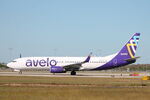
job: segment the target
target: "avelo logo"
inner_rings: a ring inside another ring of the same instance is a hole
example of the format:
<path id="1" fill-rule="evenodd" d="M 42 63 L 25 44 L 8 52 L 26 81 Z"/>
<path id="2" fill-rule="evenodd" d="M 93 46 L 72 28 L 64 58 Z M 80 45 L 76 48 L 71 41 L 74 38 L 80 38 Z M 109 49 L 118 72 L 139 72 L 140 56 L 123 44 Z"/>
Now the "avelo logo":
<path id="1" fill-rule="evenodd" d="M 28 67 L 30 67 L 35 66 L 33 67 L 42 66 L 42 67 L 49 66 L 56 66 L 57 63 L 56 60 L 49 60 L 49 58 L 45 59 L 47 60 L 43 59 L 40 60 L 36 59 L 38 60 L 34 60 L 28 59 L 26 62 L 26 66 Z"/>

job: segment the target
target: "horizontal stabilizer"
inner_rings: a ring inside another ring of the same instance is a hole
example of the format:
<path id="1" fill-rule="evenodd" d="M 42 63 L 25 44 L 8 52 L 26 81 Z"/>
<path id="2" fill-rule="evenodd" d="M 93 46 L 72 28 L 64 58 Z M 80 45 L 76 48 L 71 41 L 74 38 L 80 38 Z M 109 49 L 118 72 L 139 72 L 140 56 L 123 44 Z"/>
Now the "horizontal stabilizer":
<path id="1" fill-rule="evenodd" d="M 141 57 L 135 57 L 133 58 L 125 59 L 125 61 L 133 61 Z"/>

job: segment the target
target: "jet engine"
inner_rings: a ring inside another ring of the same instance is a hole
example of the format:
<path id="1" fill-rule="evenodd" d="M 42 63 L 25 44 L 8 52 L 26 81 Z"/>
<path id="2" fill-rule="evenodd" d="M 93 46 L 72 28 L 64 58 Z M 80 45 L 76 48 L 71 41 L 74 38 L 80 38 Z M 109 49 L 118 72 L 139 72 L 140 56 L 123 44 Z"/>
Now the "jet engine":
<path id="1" fill-rule="evenodd" d="M 53 73 L 65 73 L 66 72 L 64 68 L 60 66 L 53 66 L 50 68 L 50 72 Z"/>

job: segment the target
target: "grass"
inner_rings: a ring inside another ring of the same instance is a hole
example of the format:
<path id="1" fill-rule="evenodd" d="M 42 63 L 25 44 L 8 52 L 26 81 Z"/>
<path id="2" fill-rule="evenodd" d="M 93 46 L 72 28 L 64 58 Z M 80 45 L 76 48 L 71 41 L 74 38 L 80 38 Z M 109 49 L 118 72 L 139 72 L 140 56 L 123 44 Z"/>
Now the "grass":
<path id="1" fill-rule="evenodd" d="M 135 78 L 130 79 L 132 78 L 90 78 L 84 77 L 86 78 L 80 77 L 36 77 L 20 76 L 0 76 L 0 84 L 7 83 L 20 83 L 31 84 L 29 83 L 38 84 L 45 84 L 66 85 L 89 85 L 106 86 L 139 86 L 143 84 L 145 84 L 145 86 L 150 86 L 150 81 L 141 81 L 141 79 Z"/>
<path id="2" fill-rule="evenodd" d="M 0 87 L 0 100 L 111 100 L 134 100 L 132 99 L 141 100 L 149 100 L 150 96 L 149 94 L 150 92 L 150 88 L 111 88 L 93 87 L 59 87 L 55 86 L 57 87 Z"/>
<path id="3" fill-rule="evenodd" d="M 10 77 L 6 76 L 0 76 L 0 100 L 111 100 L 134 100 L 132 99 L 140 100 L 149 100 L 150 96 L 150 81 L 142 81 L 139 79 L 133 79 L 113 78 L 97 78 L 69 77 L 70 78 L 64 77 L 23 77 L 19 76 L 15 77 L 15 76 Z M 12 84 L 34 84 L 32 85 L 14 86 L 8 85 L 9 86 L 2 85 L 7 83 Z M 145 85 L 144 87 L 138 87 L 142 85 L 142 84 L 146 84 Z M 43 86 L 43 84 L 50 84 L 47 86 Z M 41 86 L 36 86 L 36 84 L 41 84 Z"/>

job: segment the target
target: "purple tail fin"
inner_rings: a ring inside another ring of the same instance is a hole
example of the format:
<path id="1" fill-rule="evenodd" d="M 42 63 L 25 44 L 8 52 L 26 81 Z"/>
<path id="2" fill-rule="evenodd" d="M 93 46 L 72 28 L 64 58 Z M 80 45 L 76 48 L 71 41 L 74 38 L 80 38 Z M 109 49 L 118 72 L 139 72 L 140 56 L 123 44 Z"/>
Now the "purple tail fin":
<path id="1" fill-rule="evenodd" d="M 138 44 L 140 33 L 135 33 L 131 38 L 126 44 L 120 51 L 121 52 L 117 53 L 115 57 L 105 64 L 104 65 L 99 67 L 93 70 L 100 70 L 109 69 L 122 66 L 130 64 L 135 62 L 137 58 L 138 58 L 140 57 L 135 57 L 136 49 L 137 51 Z"/>
<path id="2" fill-rule="evenodd" d="M 140 33 L 135 33 L 132 37 L 127 43 L 121 50 L 118 54 L 118 56 L 122 56 L 124 60 L 125 59 L 135 58 L 135 54 L 138 46 L 138 44 Z"/>

